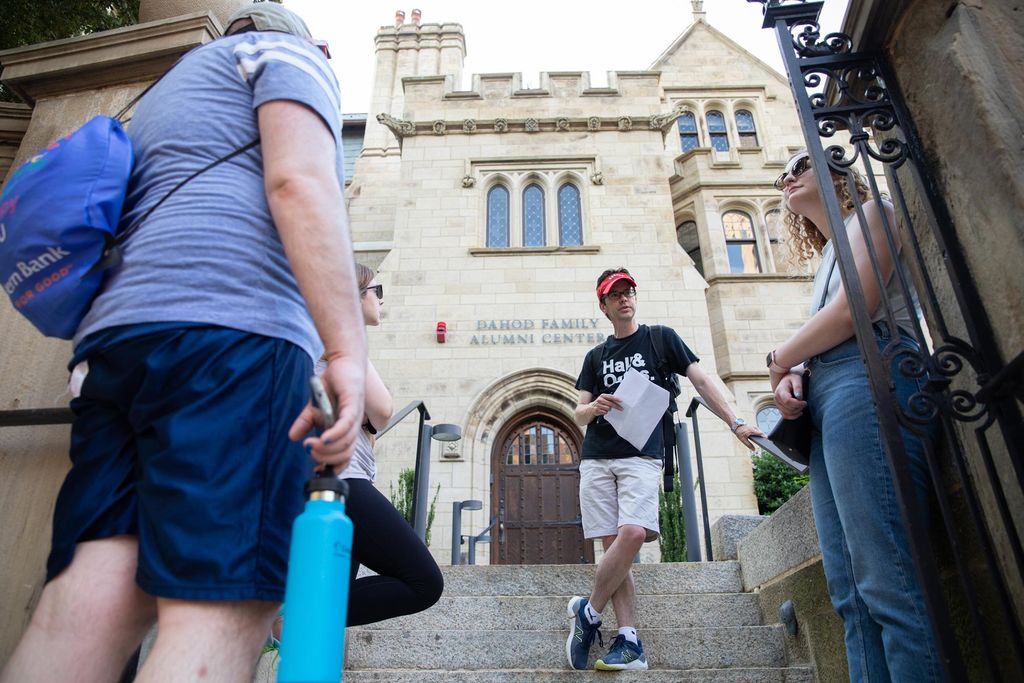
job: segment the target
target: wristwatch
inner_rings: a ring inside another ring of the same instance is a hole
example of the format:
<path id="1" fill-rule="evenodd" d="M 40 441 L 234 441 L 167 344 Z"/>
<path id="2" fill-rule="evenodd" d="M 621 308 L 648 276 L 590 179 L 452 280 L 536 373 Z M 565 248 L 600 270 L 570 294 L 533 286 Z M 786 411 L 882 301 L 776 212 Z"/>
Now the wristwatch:
<path id="1" fill-rule="evenodd" d="M 736 417 L 733 421 L 730 427 L 731 431 L 735 434 L 738 428 L 746 424 L 746 421 L 740 417 Z"/>
<path id="2" fill-rule="evenodd" d="M 790 368 L 786 368 L 779 365 L 775 360 L 775 350 L 771 350 L 767 355 L 766 360 L 766 364 L 770 372 L 774 372 L 780 374 L 784 374 L 788 372 Z"/>

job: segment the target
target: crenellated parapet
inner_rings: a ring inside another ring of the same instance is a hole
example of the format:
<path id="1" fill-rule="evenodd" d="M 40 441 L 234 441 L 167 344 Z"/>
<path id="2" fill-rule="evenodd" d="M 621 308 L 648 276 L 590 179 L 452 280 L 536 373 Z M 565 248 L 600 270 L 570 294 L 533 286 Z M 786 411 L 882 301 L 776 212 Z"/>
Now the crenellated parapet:
<path id="1" fill-rule="evenodd" d="M 456 80 L 428 76 L 403 78 L 404 93 L 407 100 L 424 101 L 428 100 L 445 101 L 548 99 L 565 100 L 569 99 L 628 98 L 635 103 L 656 103 L 661 101 L 660 71 L 614 71 L 608 73 L 608 86 L 591 87 L 589 72 L 541 72 L 539 86 L 535 88 L 524 88 L 522 74 L 518 72 L 474 74 L 470 90 L 456 90 Z"/>

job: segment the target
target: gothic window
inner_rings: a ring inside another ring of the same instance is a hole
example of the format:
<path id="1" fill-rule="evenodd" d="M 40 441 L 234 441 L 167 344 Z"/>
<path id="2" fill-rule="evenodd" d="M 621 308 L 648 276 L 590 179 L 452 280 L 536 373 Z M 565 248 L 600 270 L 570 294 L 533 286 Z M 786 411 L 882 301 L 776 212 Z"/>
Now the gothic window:
<path id="1" fill-rule="evenodd" d="M 738 110 L 735 115 L 737 129 L 740 147 L 758 147 L 757 135 L 753 115 L 748 110 Z"/>
<path id="2" fill-rule="evenodd" d="M 684 222 L 677 227 L 677 238 L 678 242 L 685 252 L 691 257 L 698 272 L 704 277 L 703 263 L 697 231 L 697 225 L 694 221 L 690 220 Z"/>
<path id="3" fill-rule="evenodd" d="M 785 245 L 785 227 L 783 222 L 781 209 L 772 209 L 765 213 L 765 220 L 768 237 L 776 272 L 785 270 L 789 258 L 788 251 Z"/>
<path id="4" fill-rule="evenodd" d="M 730 269 L 734 273 L 758 273 L 762 271 L 754 230 L 752 219 L 746 212 L 732 210 L 725 212 L 722 217 Z"/>
<path id="5" fill-rule="evenodd" d="M 696 120 L 693 113 L 685 112 L 677 121 L 677 125 L 680 136 L 682 152 L 686 153 L 699 146 L 699 135 Z"/>
<path id="6" fill-rule="evenodd" d="M 525 466 L 573 464 L 575 450 L 565 433 L 546 421 L 533 421 L 519 428 L 515 434 L 511 436 L 505 449 L 504 458 L 504 465 L 514 465 Z"/>
<path id="7" fill-rule="evenodd" d="M 757 426 L 763 433 L 768 434 L 773 429 L 781 418 L 779 410 L 773 404 L 767 404 L 756 411 L 756 420 Z"/>
<path id="8" fill-rule="evenodd" d="M 509 192 L 504 186 L 496 185 L 487 194 L 487 247 L 509 247 Z"/>
<path id="9" fill-rule="evenodd" d="M 560 187 L 557 194 L 558 204 L 559 246 L 582 246 L 582 225 L 580 193 L 575 185 L 567 182 Z"/>
<path id="10" fill-rule="evenodd" d="M 725 152 L 729 150 L 729 144 L 726 125 L 725 118 L 721 112 L 712 110 L 706 113 L 706 118 L 711 145 L 717 151 Z"/>
<path id="11" fill-rule="evenodd" d="M 523 192 L 523 247 L 540 247 L 545 246 L 545 211 L 544 190 L 535 183 L 528 186 Z"/>

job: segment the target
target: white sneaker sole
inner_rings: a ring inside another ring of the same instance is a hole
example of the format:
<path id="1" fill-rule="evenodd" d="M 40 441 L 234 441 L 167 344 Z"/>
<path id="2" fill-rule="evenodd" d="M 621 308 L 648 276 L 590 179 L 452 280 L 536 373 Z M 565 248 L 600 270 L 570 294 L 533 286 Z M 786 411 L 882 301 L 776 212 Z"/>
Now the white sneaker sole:
<path id="1" fill-rule="evenodd" d="M 635 670 L 648 670 L 648 663 L 644 660 L 635 660 L 627 664 L 617 665 L 608 665 L 599 659 L 595 665 L 595 670 L 608 671 Z"/>

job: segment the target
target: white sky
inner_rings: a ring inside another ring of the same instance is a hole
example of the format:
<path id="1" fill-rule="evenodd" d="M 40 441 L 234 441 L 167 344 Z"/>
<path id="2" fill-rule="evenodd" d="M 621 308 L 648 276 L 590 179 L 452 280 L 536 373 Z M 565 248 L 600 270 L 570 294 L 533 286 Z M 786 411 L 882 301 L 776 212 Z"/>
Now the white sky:
<path id="1" fill-rule="evenodd" d="M 303 16 L 315 37 L 328 40 L 342 91 L 342 111 L 346 113 L 368 113 L 374 66 L 374 38 L 379 27 L 393 24 L 395 10 L 403 9 L 409 22 L 414 6 L 422 10 L 422 23 L 458 23 L 463 26 L 467 50 L 462 88 L 469 89 L 471 74 L 521 71 L 524 85 L 538 85 L 540 71 L 590 71 L 592 86 L 607 84 L 606 71 L 646 70 L 692 22 L 692 3 L 687 0 L 636 0 L 628 4 L 567 2 L 554 0 L 521 0 L 512 4 L 475 0 L 395 0 L 390 4 L 374 0 L 284 0 L 284 5 Z M 780 72 L 784 71 L 773 31 L 761 29 L 761 5 L 743 0 L 705 0 L 704 7 L 708 22 Z M 824 32 L 839 30 L 849 0 L 826 0 L 820 23 Z"/>

